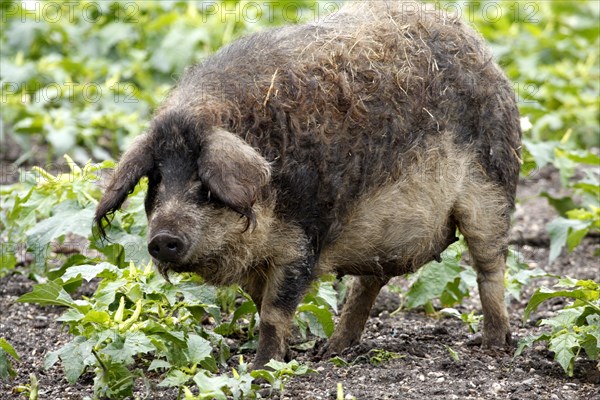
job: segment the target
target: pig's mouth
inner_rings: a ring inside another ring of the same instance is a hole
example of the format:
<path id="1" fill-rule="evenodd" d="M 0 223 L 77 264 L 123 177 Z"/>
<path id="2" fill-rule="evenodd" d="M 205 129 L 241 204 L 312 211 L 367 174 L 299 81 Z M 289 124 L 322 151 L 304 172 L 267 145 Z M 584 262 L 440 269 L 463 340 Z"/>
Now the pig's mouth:
<path id="1" fill-rule="evenodd" d="M 217 271 L 217 266 L 212 263 L 201 263 L 197 262 L 179 263 L 162 262 L 153 258 L 153 261 L 158 271 L 161 275 L 167 282 L 171 283 L 169 276 L 169 272 L 182 273 L 186 272 L 190 272 L 195 273 L 205 278 L 209 277 Z"/>

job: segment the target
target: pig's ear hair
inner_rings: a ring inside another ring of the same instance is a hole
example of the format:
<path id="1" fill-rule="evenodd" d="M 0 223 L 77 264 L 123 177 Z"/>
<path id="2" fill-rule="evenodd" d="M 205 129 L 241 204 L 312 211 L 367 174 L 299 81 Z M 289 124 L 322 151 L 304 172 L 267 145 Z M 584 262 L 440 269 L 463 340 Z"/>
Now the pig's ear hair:
<path id="1" fill-rule="evenodd" d="M 256 226 L 256 217 L 253 207 L 263 187 L 269 183 L 271 175 L 271 166 L 258 152 L 242 139 L 235 135 L 222 129 L 215 128 L 208 132 L 206 138 L 203 142 L 198 162 L 200 179 L 208 188 L 212 195 L 216 196 L 221 202 L 246 217 L 248 222 L 246 229 Z"/>
<path id="2" fill-rule="evenodd" d="M 144 134 L 136 138 L 122 157 L 107 186 L 104 195 L 96 208 L 94 222 L 98 229 L 102 238 L 106 238 L 105 223 L 110 223 L 108 216 L 119 209 L 127 197 L 133 190 L 141 178 L 149 173 L 153 167 L 153 159 L 148 135 Z"/>

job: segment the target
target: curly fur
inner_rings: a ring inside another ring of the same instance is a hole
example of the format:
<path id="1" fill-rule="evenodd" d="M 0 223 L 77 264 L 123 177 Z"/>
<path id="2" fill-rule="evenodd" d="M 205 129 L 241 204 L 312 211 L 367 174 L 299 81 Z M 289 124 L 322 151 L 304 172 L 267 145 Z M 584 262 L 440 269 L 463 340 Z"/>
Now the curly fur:
<path id="1" fill-rule="evenodd" d="M 481 38 L 458 18 L 412 1 L 352 1 L 337 14 L 317 23 L 280 28 L 248 36 L 225 47 L 202 63 L 187 69 L 156 114 L 149 129 L 123 157 L 119 170 L 97 208 L 96 221 L 101 226 L 106 215 L 118 209 L 141 175 L 150 177 L 146 204 L 151 236 L 164 231 L 181 238 L 189 246 L 179 262 L 159 263 L 160 271 L 194 271 L 216 285 L 239 283 L 256 299 L 263 322 L 257 357 L 258 365 L 282 354 L 285 333 L 296 305 L 312 280 L 322 272 L 361 275 L 330 348 L 334 352 L 359 340 L 361 328 L 350 334 L 344 327 L 363 324 L 377 291 L 391 276 L 406 273 L 437 257 L 455 238 L 456 226 L 465 234 L 476 265 L 485 317 L 484 343 L 504 344 L 509 336 L 508 321 L 501 294 L 501 280 L 510 214 L 513 208 L 519 169 L 520 133 L 518 111 L 510 82 L 499 69 Z"/>

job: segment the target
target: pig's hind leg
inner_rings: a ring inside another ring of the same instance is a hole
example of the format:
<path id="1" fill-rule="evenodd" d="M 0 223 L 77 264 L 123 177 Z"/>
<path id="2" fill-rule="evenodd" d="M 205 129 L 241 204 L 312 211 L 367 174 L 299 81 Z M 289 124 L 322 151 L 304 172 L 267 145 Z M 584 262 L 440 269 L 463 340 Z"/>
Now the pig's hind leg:
<path id="1" fill-rule="evenodd" d="M 389 281 L 389 278 L 370 276 L 355 276 L 353 281 L 343 308 L 340 320 L 333 334 L 329 339 L 327 343 L 321 351 L 321 355 L 325 358 L 329 358 L 335 354 L 339 354 L 345 349 L 351 346 L 358 344 L 371 309 L 381 288 Z"/>
<path id="2" fill-rule="evenodd" d="M 473 182 L 463 193 L 457 202 L 454 213 L 460 230 L 464 236 L 477 274 L 477 280 L 484 317 L 482 345 L 486 347 L 503 347 L 511 343 L 509 320 L 504 299 L 504 274 L 506 258 L 511 207 L 510 202 L 502 192 L 489 183 Z"/>

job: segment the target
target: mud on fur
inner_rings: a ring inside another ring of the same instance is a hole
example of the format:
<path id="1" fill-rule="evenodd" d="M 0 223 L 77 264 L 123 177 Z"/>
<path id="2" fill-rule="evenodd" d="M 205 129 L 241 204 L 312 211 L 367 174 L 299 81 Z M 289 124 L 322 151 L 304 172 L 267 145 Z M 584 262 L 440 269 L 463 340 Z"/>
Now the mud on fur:
<path id="1" fill-rule="evenodd" d="M 517 106 L 510 82 L 496 65 L 481 38 L 457 18 L 409 1 L 354 1 L 323 22 L 281 28 L 248 36 L 225 47 L 201 64 L 188 68 L 163 105 L 156 112 L 148 131 L 136 139 L 121 160 L 95 213 L 102 232 L 109 215 L 117 210 L 143 175 L 150 179 L 145 205 L 149 223 L 148 249 L 161 272 L 196 272 L 213 285 L 239 284 L 252 296 L 260 313 L 260 337 L 254 367 L 287 355 L 286 339 L 295 309 L 310 285 L 319 275 L 331 272 L 356 275 L 337 328 L 323 352 L 328 356 L 358 343 L 370 309 L 381 287 L 392 277 L 410 272 L 435 259 L 454 240 L 457 227 L 467 240 L 476 271 L 484 316 L 483 345 L 504 346 L 510 342 L 509 320 L 504 303 L 504 270 L 508 232 L 519 170 L 520 132 Z"/>

